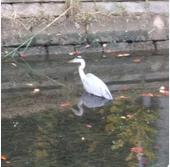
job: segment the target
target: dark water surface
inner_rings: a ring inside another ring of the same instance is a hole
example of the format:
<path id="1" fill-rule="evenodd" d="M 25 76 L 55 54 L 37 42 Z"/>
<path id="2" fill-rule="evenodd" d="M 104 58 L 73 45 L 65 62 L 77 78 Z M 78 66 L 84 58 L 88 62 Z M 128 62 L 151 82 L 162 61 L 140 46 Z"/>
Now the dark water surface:
<path id="1" fill-rule="evenodd" d="M 22 68 L 15 68 L 9 63 L 3 64 L 2 78 L 3 82 L 2 96 L 2 153 L 3 157 L 2 166 L 5 167 L 167 167 L 168 163 L 168 127 L 169 122 L 168 103 L 168 96 L 158 92 L 161 85 L 166 85 L 168 81 L 168 56 L 157 54 L 148 55 L 141 53 L 136 58 L 135 55 L 121 58 L 113 55 L 99 57 L 87 56 L 87 67 L 88 71 L 94 73 L 105 81 L 108 85 L 112 92 L 114 99 L 110 101 L 84 93 L 77 71 L 77 67 L 70 65 L 66 64 L 70 57 L 61 57 L 62 61 L 50 62 L 46 64 L 39 62 L 30 63 L 37 73 L 42 73 L 52 78 L 58 82 L 64 83 L 66 87 L 56 88 L 55 82 L 48 81 L 47 84 L 43 81 L 38 81 L 39 87 L 29 87 L 32 80 L 25 73 Z"/>
<path id="2" fill-rule="evenodd" d="M 161 129 L 161 125 L 168 129 L 168 98 L 164 97 L 141 96 L 135 98 L 130 96 L 130 95 L 122 97 L 118 95 L 111 103 L 103 99 L 94 97 L 84 93 L 77 104 L 71 106 L 68 102 L 61 103 L 55 108 L 41 111 L 43 112 L 34 113 L 24 116 L 18 116 L 11 118 L 6 118 L 2 119 L 2 154 L 7 156 L 9 161 L 3 161 L 1 166 L 30 167 L 97 167 L 101 167 L 105 166 L 110 167 L 124 167 L 161 166 L 166 166 L 168 159 L 167 151 L 168 143 L 168 135 L 166 130 Z M 162 118 L 160 119 L 160 114 Z"/>

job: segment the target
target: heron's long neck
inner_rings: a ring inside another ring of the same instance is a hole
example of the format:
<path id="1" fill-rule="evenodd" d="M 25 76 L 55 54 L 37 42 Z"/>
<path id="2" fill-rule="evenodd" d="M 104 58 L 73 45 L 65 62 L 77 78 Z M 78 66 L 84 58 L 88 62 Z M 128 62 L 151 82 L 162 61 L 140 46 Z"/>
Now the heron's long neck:
<path id="1" fill-rule="evenodd" d="M 84 111 L 83 106 L 83 102 L 81 98 L 77 105 L 78 109 L 79 110 L 77 110 L 73 108 L 70 109 L 74 112 L 74 114 L 78 116 L 82 116 Z"/>
<path id="2" fill-rule="evenodd" d="M 85 77 L 84 69 L 85 67 L 85 62 L 81 62 L 81 65 L 79 67 L 79 74 L 82 81 Z"/>

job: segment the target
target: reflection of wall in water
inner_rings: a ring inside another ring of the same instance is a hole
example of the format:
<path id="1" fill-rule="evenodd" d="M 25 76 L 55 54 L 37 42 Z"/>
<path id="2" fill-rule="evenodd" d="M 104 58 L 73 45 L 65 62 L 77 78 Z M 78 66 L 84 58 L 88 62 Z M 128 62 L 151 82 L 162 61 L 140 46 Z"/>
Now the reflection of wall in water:
<path id="1" fill-rule="evenodd" d="M 148 108 L 157 109 L 159 106 L 159 101 L 158 97 L 148 96 L 142 96 L 136 99 L 137 103 L 141 104 L 143 106 Z"/>

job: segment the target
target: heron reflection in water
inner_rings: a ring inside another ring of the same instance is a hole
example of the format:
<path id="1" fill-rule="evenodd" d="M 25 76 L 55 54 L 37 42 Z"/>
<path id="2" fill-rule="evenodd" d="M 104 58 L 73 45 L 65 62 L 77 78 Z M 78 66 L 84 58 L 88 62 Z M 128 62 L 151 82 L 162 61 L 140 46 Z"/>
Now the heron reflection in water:
<path id="1" fill-rule="evenodd" d="M 84 108 L 83 108 L 84 106 L 88 108 L 94 108 L 101 107 L 107 104 L 110 104 L 108 103 L 112 101 L 101 97 L 95 96 L 86 92 L 85 91 L 79 100 L 78 104 L 77 102 L 77 107 L 78 109 L 77 110 L 74 108 L 71 109 L 75 115 L 80 116 L 82 116 L 84 112 Z"/>
<path id="2" fill-rule="evenodd" d="M 83 84 L 83 86 L 86 91 L 87 92 L 96 96 L 106 98 L 104 99 L 112 100 L 113 98 L 109 90 L 104 82 L 96 76 L 94 74 L 90 73 L 86 74 L 84 73 L 84 69 L 86 64 L 84 58 L 83 60 L 80 56 L 75 58 L 74 59 L 69 61 L 71 63 L 76 63 L 80 64 L 79 69 L 78 67 L 79 75 Z"/>

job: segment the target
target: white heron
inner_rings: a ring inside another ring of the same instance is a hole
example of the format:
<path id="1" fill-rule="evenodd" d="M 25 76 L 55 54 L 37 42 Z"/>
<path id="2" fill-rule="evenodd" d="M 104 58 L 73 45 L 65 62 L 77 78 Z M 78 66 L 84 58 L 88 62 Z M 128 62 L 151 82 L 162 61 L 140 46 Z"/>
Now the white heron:
<path id="1" fill-rule="evenodd" d="M 78 69 L 81 80 L 83 84 L 84 88 L 87 92 L 96 96 L 103 97 L 107 99 L 112 100 L 113 98 L 108 88 L 104 82 L 96 76 L 94 74 L 90 73 L 86 74 L 84 73 L 84 69 L 86 64 L 84 59 L 80 57 L 78 57 L 74 58 L 75 59 L 69 61 L 69 63 L 79 63 L 80 65 Z"/>

